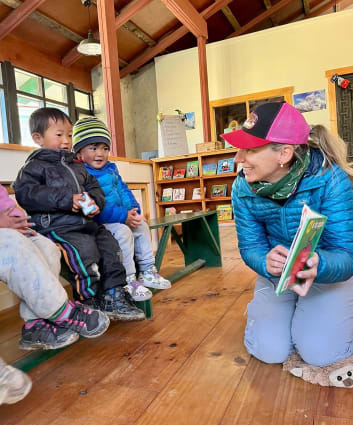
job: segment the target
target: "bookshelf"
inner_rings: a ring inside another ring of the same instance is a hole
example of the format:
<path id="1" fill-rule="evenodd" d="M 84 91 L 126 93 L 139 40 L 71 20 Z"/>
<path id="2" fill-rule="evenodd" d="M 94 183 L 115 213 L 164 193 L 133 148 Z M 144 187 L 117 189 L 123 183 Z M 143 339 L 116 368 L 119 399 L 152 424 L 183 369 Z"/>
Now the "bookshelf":
<path id="1" fill-rule="evenodd" d="M 155 190 L 157 217 L 164 217 L 166 208 L 173 207 L 176 209 L 176 214 L 186 210 L 201 211 L 216 210 L 217 205 L 231 205 L 231 190 L 232 184 L 237 174 L 236 172 L 231 172 L 222 174 L 208 175 L 202 175 L 202 169 L 204 164 L 209 164 L 214 163 L 218 164 L 219 160 L 234 158 L 237 149 L 233 148 L 204 152 L 200 152 L 192 154 L 159 158 L 153 159 L 153 169 Z M 192 161 L 198 161 L 199 167 L 199 175 L 196 177 L 187 177 L 175 179 L 160 180 L 161 168 L 172 166 L 173 170 L 178 169 L 187 169 L 187 163 Z M 162 194 L 164 188 L 185 188 L 185 200 L 178 200 L 162 201 Z M 211 191 L 213 185 L 227 185 L 227 196 L 217 197 L 211 197 Z M 201 199 L 192 199 L 192 193 L 195 188 L 201 188 Z M 229 223 L 234 220 L 221 220 L 220 223 Z M 236 170 L 236 163 L 234 168 Z"/>

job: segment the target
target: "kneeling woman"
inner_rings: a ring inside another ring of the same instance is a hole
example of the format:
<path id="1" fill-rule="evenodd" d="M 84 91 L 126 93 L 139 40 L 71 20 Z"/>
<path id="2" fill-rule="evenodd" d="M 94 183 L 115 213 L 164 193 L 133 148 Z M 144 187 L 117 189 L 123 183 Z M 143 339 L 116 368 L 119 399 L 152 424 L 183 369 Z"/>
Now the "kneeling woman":
<path id="1" fill-rule="evenodd" d="M 348 175 L 353 176 L 353 170 L 347 162 L 346 144 L 340 139 L 334 137 L 321 125 L 310 128 L 299 111 L 285 102 L 275 102 L 261 105 L 252 112 L 240 130 L 222 135 L 231 144 L 239 148 L 235 161 L 243 167 L 232 187 L 232 201 L 241 256 L 247 265 L 257 272 L 258 276 L 253 300 L 248 304 L 248 318 L 245 333 L 245 344 L 250 354 L 267 363 L 283 363 L 292 352 L 297 351 L 306 363 L 322 367 L 353 355 L 353 198 L 352 185 Z M 308 269 L 296 274 L 305 281 L 277 297 L 275 292 L 290 246 L 300 221 L 303 204 L 329 217 L 315 253 L 307 262 Z"/>

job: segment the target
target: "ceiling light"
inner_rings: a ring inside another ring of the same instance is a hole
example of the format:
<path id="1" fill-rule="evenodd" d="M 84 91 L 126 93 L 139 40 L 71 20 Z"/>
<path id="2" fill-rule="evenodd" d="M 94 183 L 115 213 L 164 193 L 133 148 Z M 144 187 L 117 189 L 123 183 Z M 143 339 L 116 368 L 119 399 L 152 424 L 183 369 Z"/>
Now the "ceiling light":
<path id="1" fill-rule="evenodd" d="M 101 55 L 101 46 L 99 40 L 98 40 L 93 37 L 93 34 L 90 23 L 90 12 L 89 7 L 90 9 L 91 4 L 96 4 L 89 0 L 81 0 L 83 5 L 88 8 L 87 9 L 88 13 L 88 18 L 89 26 L 87 39 L 83 39 L 79 44 L 77 47 L 78 52 L 84 55 L 93 56 L 97 55 Z"/>

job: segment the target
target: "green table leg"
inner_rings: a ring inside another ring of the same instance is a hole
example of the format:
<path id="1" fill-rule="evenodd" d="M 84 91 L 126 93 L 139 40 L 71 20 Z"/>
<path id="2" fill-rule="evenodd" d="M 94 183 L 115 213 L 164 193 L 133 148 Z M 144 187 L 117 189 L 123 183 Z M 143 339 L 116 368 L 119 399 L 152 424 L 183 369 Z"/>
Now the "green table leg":
<path id="1" fill-rule="evenodd" d="M 222 266 L 218 221 L 216 213 L 199 219 L 182 223 L 183 229 L 183 240 L 187 253 L 185 256 L 185 264 L 188 265 L 201 258 L 206 261 L 205 266 L 212 267 L 217 267 Z"/>
<path id="2" fill-rule="evenodd" d="M 164 254 L 166 249 L 169 236 L 170 236 L 172 225 L 167 225 L 169 226 L 164 227 L 161 239 L 160 239 L 157 251 L 155 258 L 155 265 L 157 269 L 158 270 L 159 270 L 163 259 Z"/>

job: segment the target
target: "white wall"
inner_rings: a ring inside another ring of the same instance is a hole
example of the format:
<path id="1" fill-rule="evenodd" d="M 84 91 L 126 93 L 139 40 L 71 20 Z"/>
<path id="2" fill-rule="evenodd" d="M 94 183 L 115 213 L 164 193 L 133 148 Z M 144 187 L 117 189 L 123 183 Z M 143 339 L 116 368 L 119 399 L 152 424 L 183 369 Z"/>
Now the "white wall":
<path id="1" fill-rule="evenodd" d="M 294 93 L 298 93 L 327 88 L 326 70 L 353 65 L 353 59 L 349 50 L 353 43 L 353 10 L 344 11 L 273 28 L 207 45 L 207 57 L 209 92 L 209 101 L 290 86 L 294 86 Z M 177 107 L 184 112 L 196 112 L 196 129 L 187 131 L 189 151 L 195 153 L 195 144 L 203 141 L 199 73 L 197 48 L 187 50 L 155 58 L 157 86 L 158 110 L 166 114 L 173 113 Z M 316 124 L 320 123 L 329 126 L 329 110 L 307 112 L 305 116 L 309 123 Z"/>

